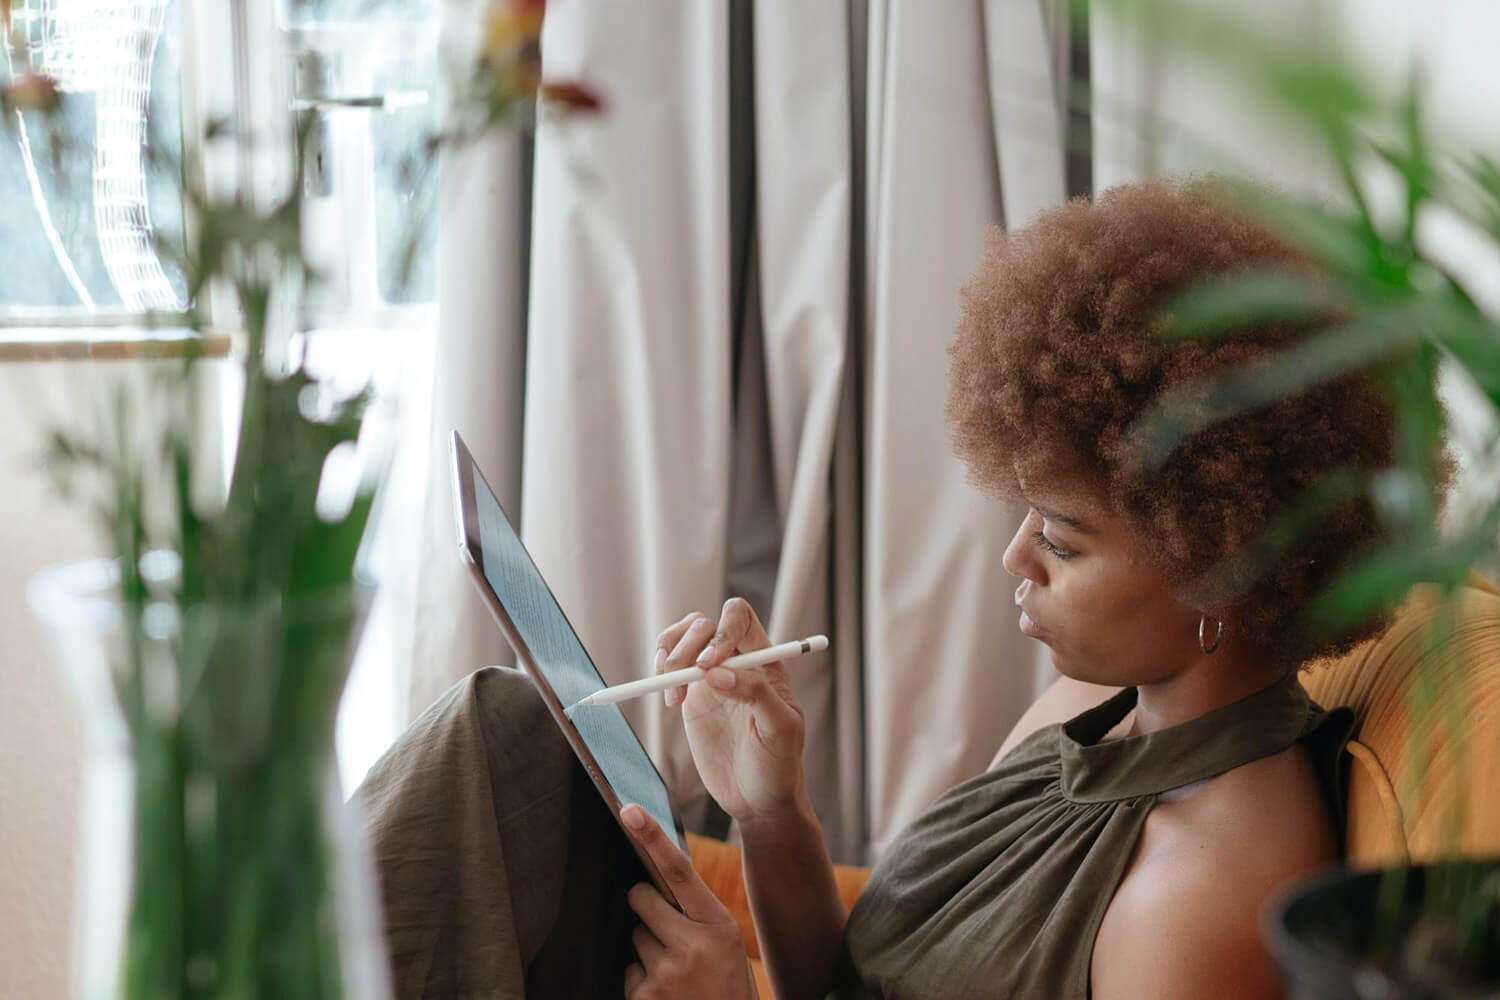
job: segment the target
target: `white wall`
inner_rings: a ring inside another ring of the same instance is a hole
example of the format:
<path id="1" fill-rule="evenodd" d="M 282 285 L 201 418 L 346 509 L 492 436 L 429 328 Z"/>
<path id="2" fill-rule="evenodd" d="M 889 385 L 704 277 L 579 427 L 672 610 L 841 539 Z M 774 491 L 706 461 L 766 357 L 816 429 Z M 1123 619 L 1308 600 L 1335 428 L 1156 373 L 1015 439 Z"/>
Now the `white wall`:
<path id="1" fill-rule="evenodd" d="M 69 700 L 23 597 L 26 580 L 38 567 L 100 553 L 88 518 L 58 501 L 34 463 L 40 428 L 54 407 L 69 409 L 71 395 L 118 373 L 117 363 L 54 362 L 50 363 L 0 363 L 0 527 L 0 998 L 50 998 L 67 996 L 68 931 L 76 824 L 76 801 L 82 744 Z"/>
<path id="2" fill-rule="evenodd" d="M 107 554 L 103 527 L 81 502 L 60 500 L 38 461 L 47 430 L 59 427 L 97 436 L 105 405 L 118 387 L 127 386 L 161 400 L 151 381 L 168 362 L 94 361 L 0 362 L 0 607 L 0 1000 L 67 996 L 80 773 L 86 745 L 69 688 L 49 654 L 41 627 L 31 616 L 25 601 L 26 580 L 41 567 Z M 212 407 L 195 421 L 207 443 L 200 466 L 208 471 L 208 489 L 214 490 L 221 423 L 216 400 L 204 399 Z M 221 383 L 221 362 L 202 368 L 207 382 Z M 107 834 L 129 835 L 125 828 Z"/>

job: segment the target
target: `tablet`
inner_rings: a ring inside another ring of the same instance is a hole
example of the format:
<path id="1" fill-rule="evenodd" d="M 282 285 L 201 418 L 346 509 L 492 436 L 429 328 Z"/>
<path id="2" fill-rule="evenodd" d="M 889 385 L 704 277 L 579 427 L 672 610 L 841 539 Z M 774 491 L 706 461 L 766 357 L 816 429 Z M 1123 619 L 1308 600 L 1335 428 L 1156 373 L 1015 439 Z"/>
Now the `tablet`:
<path id="1" fill-rule="evenodd" d="M 686 855 L 687 849 L 683 825 L 669 797 L 665 782 L 617 705 L 585 706 L 569 714 L 565 709 L 606 685 L 457 431 L 449 436 L 460 551 L 484 600 L 519 661 L 536 686 L 553 717 L 618 824 L 620 807 L 632 801 L 646 809 Z M 625 832 L 653 880 L 667 898 L 677 903 L 654 864 Z"/>

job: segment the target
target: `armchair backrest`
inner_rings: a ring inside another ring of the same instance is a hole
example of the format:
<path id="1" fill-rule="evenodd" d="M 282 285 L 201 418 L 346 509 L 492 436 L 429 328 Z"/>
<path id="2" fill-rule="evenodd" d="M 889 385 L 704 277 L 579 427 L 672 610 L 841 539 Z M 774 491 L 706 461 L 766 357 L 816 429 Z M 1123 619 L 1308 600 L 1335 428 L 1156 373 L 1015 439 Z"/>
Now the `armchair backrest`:
<path id="1" fill-rule="evenodd" d="M 1386 634 L 1343 657 L 1314 664 L 1302 679 L 1313 699 L 1326 707 L 1351 705 L 1360 722 L 1350 753 L 1346 850 L 1350 865 L 1369 867 L 1411 859 L 1418 862 L 1453 853 L 1500 854 L 1500 595 L 1477 575 L 1449 606 L 1453 620 L 1443 624 L 1437 589 L 1425 584 L 1414 589 Z"/>

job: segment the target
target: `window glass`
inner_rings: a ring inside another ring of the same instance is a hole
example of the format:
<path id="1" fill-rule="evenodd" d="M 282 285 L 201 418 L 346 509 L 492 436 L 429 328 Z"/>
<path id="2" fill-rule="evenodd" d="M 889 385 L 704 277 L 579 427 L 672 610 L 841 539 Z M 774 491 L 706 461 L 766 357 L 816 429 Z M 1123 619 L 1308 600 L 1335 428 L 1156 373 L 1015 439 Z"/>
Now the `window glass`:
<path id="1" fill-rule="evenodd" d="M 386 306 L 431 303 L 435 299 L 431 156 L 424 154 L 424 141 L 436 130 L 437 0 L 283 0 L 281 19 L 295 57 L 295 100 L 316 115 L 308 136 L 314 168 L 306 189 L 309 253 L 329 279 L 319 293 L 315 311 L 328 323 L 355 323 Z"/>
<path id="2" fill-rule="evenodd" d="M 25 40 L 33 67 L 55 78 L 64 97 L 61 127 L 35 113 L 11 114 L 0 131 L 0 288 L 0 316 L 111 308 L 133 311 L 182 308 L 185 289 L 183 275 L 156 251 L 155 241 L 165 239 L 181 246 L 182 222 L 179 175 L 181 140 L 178 0 L 135 0 L 117 3 L 73 0 L 18 0 L 13 7 L 14 30 Z M 54 127 L 64 139 L 55 153 L 51 138 Z"/>
<path id="3" fill-rule="evenodd" d="M 436 298 L 434 261 L 436 250 L 435 202 L 430 191 L 436 180 L 432 157 L 424 155 L 423 144 L 436 130 L 436 52 L 429 50 L 389 62 L 375 73 L 377 91 L 402 95 L 371 121 L 372 135 L 377 247 L 380 294 L 386 302 L 406 304 L 433 302 Z M 411 255 L 403 274 L 403 255 Z"/>
<path id="4" fill-rule="evenodd" d="M 437 0 L 283 0 L 282 8 L 284 22 L 290 24 L 385 21 L 425 21 L 435 18 L 438 12 Z"/>

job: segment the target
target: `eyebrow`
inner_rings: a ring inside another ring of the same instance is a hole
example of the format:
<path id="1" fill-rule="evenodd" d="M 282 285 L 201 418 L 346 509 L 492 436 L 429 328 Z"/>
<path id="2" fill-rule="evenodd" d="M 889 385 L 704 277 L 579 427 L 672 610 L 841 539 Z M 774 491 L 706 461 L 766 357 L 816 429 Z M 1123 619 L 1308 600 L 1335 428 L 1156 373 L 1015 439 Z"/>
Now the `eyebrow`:
<path id="1" fill-rule="evenodd" d="M 1067 515 L 1032 504 L 1033 508 L 1047 520 L 1066 526 L 1084 534 L 1094 534 L 1094 529 L 1082 522 Z"/>

